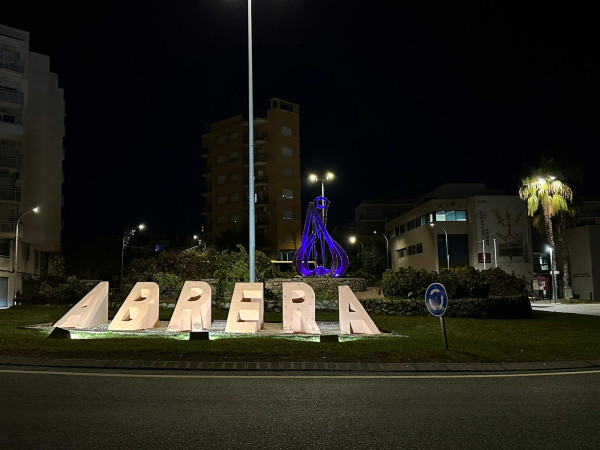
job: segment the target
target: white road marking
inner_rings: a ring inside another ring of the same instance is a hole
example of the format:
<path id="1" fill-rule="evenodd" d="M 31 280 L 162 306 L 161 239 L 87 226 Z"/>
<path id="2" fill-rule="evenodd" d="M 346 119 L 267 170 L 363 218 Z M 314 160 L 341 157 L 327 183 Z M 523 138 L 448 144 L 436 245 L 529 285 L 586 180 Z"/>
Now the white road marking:
<path id="1" fill-rule="evenodd" d="M 97 377 L 142 378 L 215 379 L 439 379 L 446 378 L 450 379 L 473 378 L 502 378 L 525 377 L 538 377 L 576 375 L 600 374 L 600 370 L 592 370 L 561 372 L 527 373 L 472 374 L 438 375 L 323 375 L 187 375 L 165 374 L 132 374 L 122 373 L 47 371 L 13 370 L 0 370 L 0 373 L 15 374 L 50 375 Z"/>

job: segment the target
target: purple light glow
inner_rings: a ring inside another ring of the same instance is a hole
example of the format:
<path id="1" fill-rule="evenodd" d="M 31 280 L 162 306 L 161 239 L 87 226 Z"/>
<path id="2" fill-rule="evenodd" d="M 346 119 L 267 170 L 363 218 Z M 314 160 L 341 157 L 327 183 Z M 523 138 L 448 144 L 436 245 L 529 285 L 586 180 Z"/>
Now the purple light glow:
<path id="1" fill-rule="evenodd" d="M 329 275 L 333 277 L 338 277 L 342 275 L 348 267 L 348 258 L 342 247 L 329 236 L 319 210 L 323 210 L 325 218 L 329 203 L 325 197 L 317 197 L 314 202 L 308 204 L 307 214 L 301 244 L 294 256 L 293 263 L 300 275 L 305 276 L 324 276 Z M 314 261 L 315 268 L 311 269 L 309 263 Z M 327 259 L 331 259 L 329 267 L 327 264 Z"/>

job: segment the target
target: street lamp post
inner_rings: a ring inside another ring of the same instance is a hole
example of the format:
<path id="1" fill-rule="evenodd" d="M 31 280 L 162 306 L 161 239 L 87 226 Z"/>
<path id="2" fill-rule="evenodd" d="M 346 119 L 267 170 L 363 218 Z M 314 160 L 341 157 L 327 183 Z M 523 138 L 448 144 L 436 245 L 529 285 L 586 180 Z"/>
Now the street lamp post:
<path id="1" fill-rule="evenodd" d="M 16 222 L 15 233 L 15 248 L 13 264 L 13 272 L 15 272 L 15 288 L 14 290 L 13 305 L 16 299 L 17 287 L 18 283 L 17 282 L 19 275 L 18 267 L 19 263 L 18 259 L 19 245 L 19 227 L 20 223 L 24 216 L 32 212 L 36 214 L 39 212 L 39 206 L 37 206 L 24 212 L 19 216 Z"/>
<path id="2" fill-rule="evenodd" d="M 375 229 L 373 232 L 374 235 L 380 235 L 384 237 L 386 241 L 386 268 L 389 269 L 389 242 L 388 237 L 384 234 L 386 233 L 377 233 L 377 231 Z"/>
<path id="3" fill-rule="evenodd" d="M 329 182 L 333 180 L 335 176 L 332 172 L 327 172 L 324 177 L 320 177 L 315 174 L 310 174 L 308 178 L 309 182 L 313 183 L 320 182 L 321 182 L 321 196 L 325 198 L 324 190 L 324 186 L 325 182 Z M 322 213 L 323 219 L 325 222 L 325 211 L 323 208 Z"/>
<path id="4" fill-rule="evenodd" d="M 253 100 L 253 74 L 252 51 L 252 13 L 251 0 L 248 0 L 248 12 L 247 16 L 248 22 L 248 92 L 249 114 L 248 122 L 249 126 L 249 187 L 248 191 L 249 199 L 249 282 L 254 283 L 255 279 L 255 223 L 256 219 L 255 214 L 255 197 L 254 190 L 255 186 L 254 179 L 254 123 Z"/>
<path id="5" fill-rule="evenodd" d="M 123 283 L 124 257 L 124 251 L 135 234 L 137 229 L 142 230 L 145 228 L 145 224 L 141 224 L 136 227 L 132 227 L 124 232 L 123 236 L 122 245 L 121 266 L 120 281 L 121 287 Z"/>
<path id="6" fill-rule="evenodd" d="M 351 236 L 349 237 L 349 241 L 351 244 L 355 244 L 357 241 L 361 246 L 362 251 L 364 251 L 364 246 L 362 242 L 355 236 Z"/>
<path id="7" fill-rule="evenodd" d="M 439 226 L 444 231 L 445 235 L 446 251 L 447 268 L 449 271 L 450 267 L 449 248 L 448 245 L 448 235 L 446 229 L 442 225 L 432 222 L 431 221 L 430 225 L 432 228 L 436 226 Z"/>
<path id="8" fill-rule="evenodd" d="M 553 264 L 553 247 L 552 247 L 548 245 L 547 248 L 548 253 L 549 251 L 550 257 L 550 270 L 552 278 L 552 297 L 553 301 L 557 302 L 557 284 L 556 271 L 554 270 L 555 264 Z"/>

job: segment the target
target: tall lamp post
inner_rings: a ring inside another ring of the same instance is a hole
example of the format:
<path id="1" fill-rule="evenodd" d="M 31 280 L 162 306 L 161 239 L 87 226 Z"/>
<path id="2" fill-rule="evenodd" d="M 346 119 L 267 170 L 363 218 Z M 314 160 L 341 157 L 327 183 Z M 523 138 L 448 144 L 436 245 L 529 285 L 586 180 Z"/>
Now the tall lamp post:
<path id="1" fill-rule="evenodd" d="M 553 258 L 553 247 L 552 247 L 548 245 L 547 248 L 548 253 L 549 251 L 550 257 L 550 265 L 552 280 L 552 298 L 556 303 L 557 299 L 557 284 L 556 271 L 555 271 L 551 269 L 555 266 L 552 264 Z"/>
<path id="2" fill-rule="evenodd" d="M 308 180 L 311 183 L 315 183 L 320 182 L 321 184 L 321 196 L 325 198 L 324 190 L 324 186 L 325 182 L 329 182 L 333 180 L 335 176 L 332 172 L 327 172 L 324 177 L 320 177 L 313 173 L 309 175 Z M 326 219 L 325 216 L 325 209 L 322 209 L 321 211 L 323 219 L 324 223 Z"/>
<path id="3" fill-rule="evenodd" d="M 446 251 L 447 268 L 449 271 L 450 267 L 449 248 L 448 245 L 448 235 L 446 229 L 441 225 L 437 223 L 431 222 L 430 225 L 433 229 L 435 226 L 439 226 L 444 231 L 445 235 Z"/>
<path id="4" fill-rule="evenodd" d="M 253 101 L 253 74 L 252 51 L 252 2 L 249 0 L 247 4 L 248 8 L 248 77 L 249 127 L 249 213 L 249 282 L 255 282 L 255 223 L 256 219 L 255 215 L 254 172 L 254 124 Z"/>
<path id="5" fill-rule="evenodd" d="M 120 281 L 121 287 L 123 283 L 124 253 L 125 248 L 126 248 L 138 229 L 141 231 L 145 228 L 145 224 L 141 224 L 136 227 L 132 227 L 124 232 L 123 237 L 122 244 L 121 267 Z"/>
<path id="6" fill-rule="evenodd" d="M 386 233 L 378 233 L 375 229 L 373 232 L 374 235 L 379 235 L 385 238 L 386 244 L 386 268 L 389 269 L 389 242 L 388 237 L 384 234 Z"/>
<path id="7" fill-rule="evenodd" d="M 15 282 L 15 287 L 14 291 L 13 304 L 16 299 L 17 287 L 17 282 L 19 275 L 19 267 L 18 269 L 19 262 L 18 258 L 19 248 L 19 229 L 20 223 L 24 216 L 32 212 L 36 214 L 39 212 L 39 206 L 30 209 L 22 213 L 18 218 L 16 222 L 15 231 L 15 248 L 13 264 L 13 271 L 16 275 Z"/>

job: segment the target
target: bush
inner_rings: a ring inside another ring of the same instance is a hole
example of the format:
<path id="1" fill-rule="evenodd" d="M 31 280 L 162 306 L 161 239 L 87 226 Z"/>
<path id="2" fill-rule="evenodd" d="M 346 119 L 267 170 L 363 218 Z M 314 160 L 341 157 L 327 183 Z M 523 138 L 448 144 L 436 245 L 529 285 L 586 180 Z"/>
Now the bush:
<path id="1" fill-rule="evenodd" d="M 77 279 L 73 275 L 63 283 L 53 286 L 47 282 L 41 282 L 38 293 L 28 293 L 19 297 L 19 303 L 26 304 L 47 304 L 56 305 L 76 303 L 88 293 L 91 288 L 90 284 Z"/>
<path id="2" fill-rule="evenodd" d="M 428 286 L 433 282 L 435 273 L 426 271 L 425 269 L 416 269 L 410 267 L 406 268 L 400 268 L 396 270 L 387 270 L 383 275 L 381 286 L 384 296 L 392 298 L 405 298 L 423 297 Z"/>

